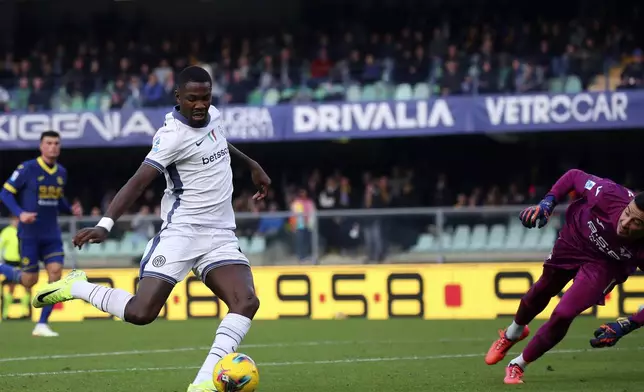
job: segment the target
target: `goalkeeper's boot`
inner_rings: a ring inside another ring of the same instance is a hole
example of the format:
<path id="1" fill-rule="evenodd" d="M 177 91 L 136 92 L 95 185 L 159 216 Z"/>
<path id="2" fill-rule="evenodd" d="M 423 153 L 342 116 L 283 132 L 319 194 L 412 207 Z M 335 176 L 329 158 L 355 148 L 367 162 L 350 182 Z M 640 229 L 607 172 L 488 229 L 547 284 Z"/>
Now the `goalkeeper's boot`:
<path id="1" fill-rule="evenodd" d="M 218 392 L 212 380 L 207 380 L 198 384 L 190 384 L 188 387 L 187 392 Z"/>
<path id="2" fill-rule="evenodd" d="M 49 305 L 53 305 L 74 299 L 71 293 L 72 284 L 79 281 L 87 281 L 87 277 L 84 271 L 78 270 L 73 270 L 64 278 L 56 282 L 48 284 L 38 291 L 33 297 L 32 302 L 32 306 L 36 308 L 41 308 Z"/>
<path id="3" fill-rule="evenodd" d="M 505 370 L 506 374 L 504 380 L 504 384 L 523 384 L 524 370 L 517 364 L 509 364 Z"/>
<path id="4" fill-rule="evenodd" d="M 515 340 L 511 340 L 507 338 L 506 334 L 507 330 L 499 330 L 499 337 L 491 346 L 488 352 L 485 357 L 486 364 L 491 365 L 495 364 L 499 362 L 504 359 L 508 351 L 518 342 L 524 339 L 529 335 L 530 331 L 528 326 L 526 325 L 520 337 Z"/>

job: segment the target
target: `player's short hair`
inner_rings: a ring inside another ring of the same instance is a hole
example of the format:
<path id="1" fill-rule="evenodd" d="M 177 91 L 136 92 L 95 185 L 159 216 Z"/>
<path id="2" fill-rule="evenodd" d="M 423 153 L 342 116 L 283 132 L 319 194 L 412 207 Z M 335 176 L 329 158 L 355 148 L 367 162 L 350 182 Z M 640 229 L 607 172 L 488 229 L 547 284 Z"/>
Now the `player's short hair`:
<path id="1" fill-rule="evenodd" d="M 60 134 L 57 132 L 52 130 L 48 130 L 41 133 L 40 140 L 41 141 L 46 137 L 51 137 L 60 138 Z"/>
<path id="2" fill-rule="evenodd" d="M 644 192 L 640 192 L 635 196 L 634 201 L 636 206 L 639 210 L 644 211 Z"/>
<path id="3" fill-rule="evenodd" d="M 212 79 L 209 73 L 203 68 L 199 66 L 188 66 L 179 73 L 177 82 L 179 88 L 184 87 L 187 83 L 191 82 L 200 83 L 208 83 L 212 85 Z"/>

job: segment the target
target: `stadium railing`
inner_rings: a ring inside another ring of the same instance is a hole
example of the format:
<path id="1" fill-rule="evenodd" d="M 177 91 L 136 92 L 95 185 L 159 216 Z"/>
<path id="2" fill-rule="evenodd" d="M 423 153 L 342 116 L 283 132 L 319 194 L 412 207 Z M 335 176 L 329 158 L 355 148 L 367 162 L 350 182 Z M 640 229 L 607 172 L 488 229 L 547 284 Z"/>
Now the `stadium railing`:
<path id="1" fill-rule="evenodd" d="M 541 261 L 547 256 L 557 236 L 565 206 L 560 206 L 548 225 L 540 230 L 528 230 L 521 225 L 517 215 L 526 206 L 501 206 L 497 207 L 364 209 L 346 210 L 319 210 L 310 216 L 307 227 L 294 229 L 304 216 L 289 212 L 253 213 L 241 212 L 237 214 L 237 233 L 242 251 L 247 254 L 253 265 L 282 265 L 313 264 L 335 265 L 369 263 L 432 263 L 455 262 L 508 262 Z M 81 268 L 137 267 L 149 241 L 159 229 L 162 222 L 158 217 L 128 215 L 120 218 L 106 243 L 86 246 L 80 250 L 73 248 L 71 238 L 78 229 L 95 226 L 100 217 L 61 217 L 60 222 L 63 233 L 67 265 Z M 6 219 L 0 219 L 0 228 L 8 223 Z"/>

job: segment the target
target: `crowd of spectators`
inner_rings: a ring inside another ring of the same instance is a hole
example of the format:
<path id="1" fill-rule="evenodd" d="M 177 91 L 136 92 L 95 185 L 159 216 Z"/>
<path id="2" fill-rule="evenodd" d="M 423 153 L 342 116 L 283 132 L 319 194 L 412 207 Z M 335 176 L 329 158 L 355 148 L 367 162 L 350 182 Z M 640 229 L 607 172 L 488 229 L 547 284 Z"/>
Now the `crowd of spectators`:
<path id="1" fill-rule="evenodd" d="M 219 35 L 213 30 L 189 38 L 189 45 L 181 38 L 115 40 L 71 40 L 51 46 L 44 41 L 34 42 L 25 56 L 10 51 L 0 56 L 0 109 L 6 111 L 71 110 L 93 110 L 167 106 L 173 104 L 174 77 L 178 71 L 191 64 L 198 64 L 210 71 L 214 81 L 213 95 L 216 104 L 260 103 L 257 99 L 267 89 L 275 88 L 281 91 L 280 101 L 336 100 L 345 98 L 343 88 L 351 84 L 383 83 L 388 85 L 428 83 L 433 93 L 447 95 L 479 93 L 524 93 L 552 89 L 551 80 L 575 76 L 565 88 L 574 90 L 587 89 L 592 85 L 595 76 L 606 72 L 626 56 L 633 62 L 622 70 L 618 88 L 641 88 L 644 72 L 640 42 L 633 42 L 632 34 L 598 19 L 566 22 L 541 20 L 513 25 L 497 23 L 421 25 L 386 31 L 363 28 L 310 32 L 306 34 L 282 33 L 255 38 Z"/>

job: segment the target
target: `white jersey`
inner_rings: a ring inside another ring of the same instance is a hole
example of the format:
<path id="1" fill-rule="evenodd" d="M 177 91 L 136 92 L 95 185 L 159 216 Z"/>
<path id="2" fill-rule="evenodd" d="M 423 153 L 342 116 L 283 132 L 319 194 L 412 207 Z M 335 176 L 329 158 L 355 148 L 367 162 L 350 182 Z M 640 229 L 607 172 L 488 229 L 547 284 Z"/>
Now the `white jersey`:
<path id="1" fill-rule="evenodd" d="M 166 176 L 167 185 L 161 204 L 161 217 L 164 221 L 164 227 L 171 223 L 193 224 L 222 229 L 236 229 L 235 220 L 232 204 L 233 178 L 227 141 L 224 135 L 220 112 L 212 105 L 208 111 L 209 118 L 208 125 L 202 128 L 190 127 L 186 118 L 175 109 L 166 115 L 164 126 L 158 130 L 153 140 L 153 147 L 143 162 L 158 170 Z"/>

